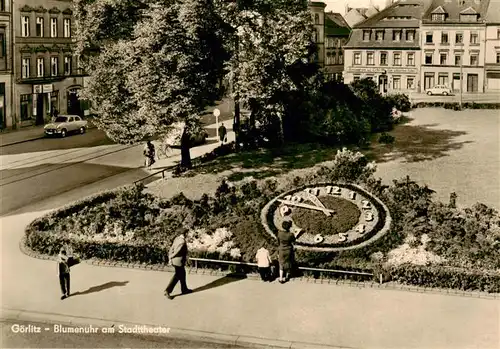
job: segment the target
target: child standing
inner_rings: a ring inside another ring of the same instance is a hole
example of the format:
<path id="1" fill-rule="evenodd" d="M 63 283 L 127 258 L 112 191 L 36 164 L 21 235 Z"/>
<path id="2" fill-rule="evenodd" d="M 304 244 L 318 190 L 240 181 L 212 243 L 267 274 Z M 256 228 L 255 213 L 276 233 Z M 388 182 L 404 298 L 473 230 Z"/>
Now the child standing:
<path id="1" fill-rule="evenodd" d="M 271 267 L 271 258 L 269 252 L 265 247 L 261 247 L 257 252 L 256 254 L 256 258 L 259 272 L 263 281 L 271 281 L 272 279 L 270 265 Z"/>

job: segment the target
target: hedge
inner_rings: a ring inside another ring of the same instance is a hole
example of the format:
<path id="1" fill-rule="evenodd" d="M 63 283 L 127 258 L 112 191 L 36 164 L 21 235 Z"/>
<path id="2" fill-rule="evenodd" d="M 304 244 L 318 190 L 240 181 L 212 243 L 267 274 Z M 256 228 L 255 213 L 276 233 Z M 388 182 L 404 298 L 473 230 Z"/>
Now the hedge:
<path id="1" fill-rule="evenodd" d="M 412 108 L 420 108 L 437 107 L 441 107 L 447 109 L 460 110 L 460 104 L 457 102 L 419 102 L 413 104 Z M 462 104 L 462 109 L 500 109 L 500 103 L 483 103 L 467 102 Z"/>

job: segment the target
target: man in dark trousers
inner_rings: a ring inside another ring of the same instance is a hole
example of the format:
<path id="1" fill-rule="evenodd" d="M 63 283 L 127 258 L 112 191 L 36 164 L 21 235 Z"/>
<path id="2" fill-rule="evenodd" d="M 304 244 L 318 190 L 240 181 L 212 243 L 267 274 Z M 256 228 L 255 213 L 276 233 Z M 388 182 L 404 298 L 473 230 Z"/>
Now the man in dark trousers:
<path id="1" fill-rule="evenodd" d="M 182 294 L 188 294 L 193 292 L 187 287 L 185 266 L 187 258 L 187 253 L 188 251 L 186 241 L 186 237 L 188 230 L 184 228 L 181 231 L 179 235 L 175 238 L 169 251 L 169 261 L 174 266 L 175 272 L 170 282 L 165 290 L 165 296 L 169 299 L 173 299 L 171 294 L 177 283 L 180 282 L 181 286 L 181 290 Z"/>
<path id="2" fill-rule="evenodd" d="M 219 134 L 220 141 L 223 145 L 227 140 L 227 130 L 223 123 L 222 123 L 218 130 Z"/>
<path id="3" fill-rule="evenodd" d="M 63 247 L 60 251 L 58 258 L 58 268 L 60 285 L 62 294 L 61 299 L 62 300 L 70 296 L 70 261 L 65 249 Z"/>

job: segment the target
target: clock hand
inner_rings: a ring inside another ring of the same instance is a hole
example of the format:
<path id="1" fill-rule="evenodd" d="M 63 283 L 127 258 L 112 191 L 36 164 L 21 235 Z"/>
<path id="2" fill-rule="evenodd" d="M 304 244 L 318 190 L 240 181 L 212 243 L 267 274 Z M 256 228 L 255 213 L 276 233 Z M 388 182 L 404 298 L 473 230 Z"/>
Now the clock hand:
<path id="1" fill-rule="evenodd" d="M 313 202 L 317 207 L 320 207 L 326 209 L 326 208 L 322 202 L 320 201 L 318 197 L 310 193 L 306 192 L 306 194 L 309 200 Z M 327 216 L 331 216 L 331 213 L 327 211 L 324 211 Z"/>
<path id="2" fill-rule="evenodd" d="M 307 204 L 290 201 L 286 200 L 278 199 L 278 201 L 282 203 L 287 205 L 300 207 L 310 209 L 321 211 L 327 215 L 327 216 L 335 212 L 336 211 L 320 207 Z"/>

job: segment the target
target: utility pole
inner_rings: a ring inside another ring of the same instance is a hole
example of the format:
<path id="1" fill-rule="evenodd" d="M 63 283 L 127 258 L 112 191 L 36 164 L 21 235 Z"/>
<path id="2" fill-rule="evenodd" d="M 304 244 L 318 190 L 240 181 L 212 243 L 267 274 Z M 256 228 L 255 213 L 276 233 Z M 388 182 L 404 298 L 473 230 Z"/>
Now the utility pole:
<path id="1" fill-rule="evenodd" d="M 460 99 L 459 104 L 460 110 L 462 110 L 463 96 L 463 60 L 464 54 L 460 55 Z"/>

